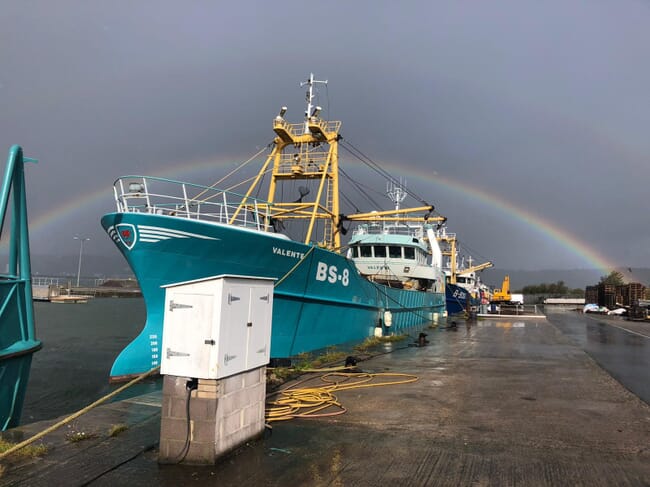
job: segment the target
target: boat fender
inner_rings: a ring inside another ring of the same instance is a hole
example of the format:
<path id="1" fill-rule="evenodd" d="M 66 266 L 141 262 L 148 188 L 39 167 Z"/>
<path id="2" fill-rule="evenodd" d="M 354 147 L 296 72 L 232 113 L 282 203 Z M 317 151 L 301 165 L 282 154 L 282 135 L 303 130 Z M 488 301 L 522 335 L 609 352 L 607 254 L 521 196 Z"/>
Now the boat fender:
<path id="1" fill-rule="evenodd" d="M 384 323 L 387 328 L 391 327 L 392 325 L 392 313 L 389 311 L 385 311 L 384 314 Z"/>

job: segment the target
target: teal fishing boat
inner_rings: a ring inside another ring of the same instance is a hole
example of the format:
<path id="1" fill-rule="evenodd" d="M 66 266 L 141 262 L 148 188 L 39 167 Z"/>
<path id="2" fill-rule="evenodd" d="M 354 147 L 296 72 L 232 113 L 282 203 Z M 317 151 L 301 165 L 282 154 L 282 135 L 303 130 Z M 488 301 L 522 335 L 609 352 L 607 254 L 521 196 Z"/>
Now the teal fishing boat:
<path id="1" fill-rule="evenodd" d="M 31 272 L 24 172 L 24 162 L 36 162 L 32 159 L 24 158 L 22 148 L 15 144 L 10 150 L 2 186 L 0 205 L 0 234 L 2 234 L 8 211 L 10 214 L 11 226 L 8 247 L 7 273 L 0 274 L 0 430 L 4 430 L 18 425 L 20 419 L 26 387 L 30 371 L 33 353 L 41 348 L 41 343 L 35 337 L 31 281 Z"/>
<path id="2" fill-rule="evenodd" d="M 239 167 L 237 184 L 227 184 L 224 178 L 210 187 L 159 178 L 140 176 L 123 176 L 113 184 L 117 211 L 103 216 L 102 226 L 124 256 L 139 281 L 148 315 L 142 332 L 118 356 L 111 371 L 111 378 L 116 381 L 160 365 L 164 298 L 163 286 L 218 275 L 245 275 L 275 279 L 271 348 L 271 358 L 284 358 L 346 342 L 359 341 L 369 336 L 404 332 L 429 324 L 445 313 L 444 275 L 440 267 L 440 249 L 431 229 L 445 218 L 434 214 L 434 207 L 427 204 L 419 207 L 344 213 L 339 198 L 339 165 L 340 122 L 321 119 L 321 107 L 314 105 L 315 85 L 322 82 L 311 77 L 305 82 L 307 105 L 303 122 L 290 124 L 285 118 L 285 106 L 273 120 L 274 139 L 258 171 L 249 170 L 251 159 Z M 366 250 L 380 254 L 382 246 L 386 253 L 380 259 L 396 276 L 369 271 Z M 360 226 L 347 252 L 341 237 L 356 224 Z M 232 181 L 235 170 L 226 176 Z"/>

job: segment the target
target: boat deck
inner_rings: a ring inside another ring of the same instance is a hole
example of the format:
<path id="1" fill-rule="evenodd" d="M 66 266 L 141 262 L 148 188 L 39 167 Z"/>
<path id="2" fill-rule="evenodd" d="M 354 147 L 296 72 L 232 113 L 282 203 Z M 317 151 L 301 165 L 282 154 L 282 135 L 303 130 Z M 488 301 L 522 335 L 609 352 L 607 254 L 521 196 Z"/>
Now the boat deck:
<path id="1" fill-rule="evenodd" d="M 428 331 L 429 345 L 420 348 L 396 342 L 396 350 L 359 363 L 364 371 L 395 372 L 418 375 L 418 382 L 388 387 L 376 387 L 340 392 L 337 397 L 349 412 L 326 419 L 273 422 L 273 431 L 215 466 L 157 465 L 157 449 L 160 424 L 160 397 L 155 394 L 99 407 L 74 423 L 73 429 L 96 434 L 93 438 L 76 443 L 65 442 L 66 427 L 44 439 L 50 450 L 43 458 L 6 464 L 0 486 L 31 485 L 243 485 L 399 485 L 418 486 L 449 485 L 650 485 L 650 407 L 614 380 L 548 320 L 516 317 L 517 326 L 504 326 L 505 321 L 481 320 L 475 323 L 457 322 L 456 327 Z M 21 427 L 4 434 L 4 438 L 18 440 L 44 428 L 44 423 Z M 120 423 L 128 424 L 128 429 L 113 439 L 107 436 L 109 426 Z"/>
<path id="2" fill-rule="evenodd" d="M 58 296 L 50 298 L 50 303 L 87 303 L 89 299 L 94 297 L 90 295 L 66 295 L 64 296 Z"/>

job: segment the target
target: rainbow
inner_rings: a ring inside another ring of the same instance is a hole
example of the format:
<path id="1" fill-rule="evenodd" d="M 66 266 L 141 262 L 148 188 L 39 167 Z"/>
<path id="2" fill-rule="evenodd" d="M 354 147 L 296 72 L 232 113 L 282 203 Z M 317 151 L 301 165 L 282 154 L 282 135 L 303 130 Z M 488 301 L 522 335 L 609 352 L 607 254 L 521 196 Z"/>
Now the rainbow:
<path id="1" fill-rule="evenodd" d="M 526 209 L 516 206 L 502 197 L 488 192 L 481 188 L 427 170 L 394 163 L 386 166 L 389 172 L 410 177 L 447 190 L 451 190 L 456 194 L 496 210 L 521 224 L 521 226 L 539 233 L 542 237 L 567 250 L 578 257 L 590 268 L 595 268 L 607 274 L 617 266 L 597 251 L 566 230 Z M 103 206 L 104 211 L 112 208 L 111 186 L 104 186 L 96 190 L 91 191 L 35 217 L 30 220 L 30 234 L 34 239 L 61 225 L 61 221 L 81 211 L 85 211 L 101 202 L 110 206 Z M 209 170 L 214 173 L 216 168 L 235 167 L 232 161 L 238 159 L 234 158 L 229 160 L 219 159 L 202 160 L 173 165 L 158 172 L 155 176 L 176 179 L 188 178 L 190 175 Z"/>
<path id="2" fill-rule="evenodd" d="M 35 240 L 42 235 L 46 235 L 50 230 L 54 230 L 64 220 L 83 210 L 87 210 L 102 203 L 102 207 L 97 209 L 102 213 L 114 208 L 114 202 L 112 196 L 112 186 L 106 184 L 99 188 L 83 194 L 77 197 L 36 216 L 30 215 L 29 221 L 30 229 L 30 239 Z M 205 160 L 179 164 L 162 169 L 156 173 L 156 177 L 175 179 L 181 176 L 187 176 L 193 173 L 210 170 L 214 170 L 215 167 L 232 165 L 231 160 L 225 161 Z M 6 242 L 2 242 L 0 248 L 6 247 Z M 97 215 L 98 222 L 101 215 Z"/>
<path id="3" fill-rule="evenodd" d="M 414 177 L 441 188 L 450 189 L 456 194 L 468 198 L 508 216 L 518 222 L 524 227 L 539 233 L 542 237 L 560 246 L 575 255 L 590 268 L 594 268 L 607 275 L 618 266 L 600 253 L 561 227 L 548 220 L 544 219 L 530 211 L 515 205 L 504 198 L 467 183 L 437 174 L 433 175 L 419 168 L 411 168 L 401 165 L 389 166 L 394 174 L 399 171 L 403 175 Z"/>

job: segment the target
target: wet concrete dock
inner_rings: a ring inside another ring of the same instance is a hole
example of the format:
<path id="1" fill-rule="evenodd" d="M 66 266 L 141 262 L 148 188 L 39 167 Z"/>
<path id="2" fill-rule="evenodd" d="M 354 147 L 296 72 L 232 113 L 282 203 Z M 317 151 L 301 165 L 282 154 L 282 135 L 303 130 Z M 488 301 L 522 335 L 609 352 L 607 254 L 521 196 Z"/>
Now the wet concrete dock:
<path id="1" fill-rule="evenodd" d="M 551 314 L 549 319 L 562 333 L 583 350 L 613 377 L 648 404 L 650 404 L 650 323 L 630 321 L 622 317 L 592 314 L 578 315 L 574 313 L 556 313 Z"/>
<path id="2" fill-rule="evenodd" d="M 404 342 L 392 345 L 398 349 L 360 363 L 365 372 L 397 372 L 418 375 L 415 383 L 340 392 L 337 396 L 348 410 L 347 414 L 328 418 L 273 423 L 272 432 L 213 466 L 158 465 L 156 451 L 160 425 L 159 393 L 102 406 L 76 421 L 75 425 L 44 438 L 50 450 L 43 458 L 5 463 L 0 485 L 171 485 L 352 485 L 356 486 L 507 485 L 650 485 L 650 407 L 609 375 L 556 325 L 546 320 L 499 320 L 460 323 L 453 329 L 428 330 L 429 346 L 407 348 Z M 18 440 L 45 425 L 33 424 L 11 431 L 5 438 Z M 65 440 L 71 429 L 92 433 L 95 437 L 74 443 Z M 127 423 L 128 429 L 114 438 L 106 436 L 109 425 Z"/>

